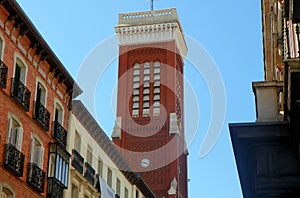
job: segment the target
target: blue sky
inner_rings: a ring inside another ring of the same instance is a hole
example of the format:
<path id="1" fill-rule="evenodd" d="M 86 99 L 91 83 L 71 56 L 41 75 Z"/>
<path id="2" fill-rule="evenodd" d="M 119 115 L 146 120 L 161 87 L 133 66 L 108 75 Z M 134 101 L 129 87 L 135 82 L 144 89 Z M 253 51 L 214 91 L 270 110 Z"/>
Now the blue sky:
<path id="1" fill-rule="evenodd" d="M 195 73 L 195 69 L 192 64 L 186 62 L 185 72 L 186 78 L 195 92 L 199 108 L 200 116 L 198 129 L 189 147 L 189 197 L 197 197 L 214 198 L 225 197 L 238 198 L 242 196 L 228 129 L 228 123 L 235 122 L 255 121 L 255 109 L 254 96 L 252 91 L 251 82 L 263 80 L 262 36 L 260 0 L 245 1 L 235 0 L 228 1 L 214 0 L 207 1 L 201 0 L 155 0 L 154 9 L 176 8 L 184 32 L 206 49 L 218 67 L 224 83 L 227 98 L 226 103 L 226 119 L 219 140 L 210 152 L 203 158 L 199 158 L 199 150 L 209 125 L 211 109 L 210 93 L 203 76 Z M 47 1 L 33 0 L 29 1 L 23 0 L 17 0 L 58 57 L 75 79 L 82 63 L 91 51 L 105 40 L 114 35 L 114 27 L 118 21 L 118 13 L 149 10 L 150 4 L 145 0 L 129 0 L 101 1 L 97 0 L 81 1 L 77 0 L 71 1 L 61 1 L 57 0 Z M 96 117 L 99 123 L 110 136 L 114 123 L 112 109 L 111 100 L 117 77 L 117 59 L 107 69 L 97 85 L 96 95 Z M 185 106 L 189 105 L 187 98 Z M 186 126 L 190 120 L 185 120 Z"/>

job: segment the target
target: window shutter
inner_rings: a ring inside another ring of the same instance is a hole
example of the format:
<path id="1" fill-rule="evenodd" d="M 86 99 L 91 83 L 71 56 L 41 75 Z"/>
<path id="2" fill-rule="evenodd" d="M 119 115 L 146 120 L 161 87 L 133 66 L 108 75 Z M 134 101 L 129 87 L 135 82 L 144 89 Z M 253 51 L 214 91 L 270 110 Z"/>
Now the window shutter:
<path id="1" fill-rule="evenodd" d="M 37 148 L 36 146 L 36 153 L 35 151 L 36 158 L 35 162 L 37 166 L 38 165 L 42 170 L 43 161 L 44 149 L 42 146 L 38 146 Z"/>
<path id="2" fill-rule="evenodd" d="M 17 139 L 18 128 L 13 128 L 11 125 L 11 129 L 10 142 L 9 143 L 16 147 L 17 147 L 17 142 L 16 137 Z"/>
<path id="3" fill-rule="evenodd" d="M 17 127 L 16 129 L 17 135 L 16 133 L 17 137 L 16 143 L 16 147 L 20 152 L 22 147 L 23 132 L 23 128 L 21 127 Z"/>
<path id="4" fill-rule="evenodd" d="M 7 137 L 7 141 L 5 142 L 10 143 L 11 143 L 12 128 L 12 118 L 9 118 L 8 121 L 8 126 Z"/>
<path id="5" fill-rule="evenodd" d="M 30 162 L 36 162 L 34 161 L 35 153 L 35 140 L 32 136 L 31 139 L 31 143 L 30 147 L 31 145 L 30 150 Z"/>

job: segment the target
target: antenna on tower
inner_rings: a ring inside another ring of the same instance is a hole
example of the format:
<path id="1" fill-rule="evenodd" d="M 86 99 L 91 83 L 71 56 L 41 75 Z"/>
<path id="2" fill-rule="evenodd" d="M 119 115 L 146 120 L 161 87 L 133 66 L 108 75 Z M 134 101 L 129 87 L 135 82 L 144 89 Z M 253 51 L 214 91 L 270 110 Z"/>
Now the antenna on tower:
<path id="1" fill-rule="evenodd" d="M 154 4 L 154 0 L 150 0 L 151 8 L 150 7 L 151 11 L 154 9 L 154 5 L 152 4 Z"/>

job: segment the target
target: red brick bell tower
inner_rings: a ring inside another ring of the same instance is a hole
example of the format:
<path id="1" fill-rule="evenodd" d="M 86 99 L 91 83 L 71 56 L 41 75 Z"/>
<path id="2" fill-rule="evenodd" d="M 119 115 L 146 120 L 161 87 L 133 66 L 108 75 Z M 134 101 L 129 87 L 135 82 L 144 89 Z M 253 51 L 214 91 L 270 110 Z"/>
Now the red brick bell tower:
<path id="1" fill-rule="evenodd" d="M 183 116 L 183 74 L 184 58 L 187 52 L 187 48 L 179 21 L 177 16 L 176 9 L 150 11 L 133 13 L 119 14 L 119 23 L 115 28 L 119 41 L 119 61 L 117 111 L 116 124 L 112 135 L 113 141 L 120 149 L 125 158 L 129 161 L 131 168 L 134 172 L 139 172 L 158 198 L 187 198 L 187 154 L 185 140 Z"/>

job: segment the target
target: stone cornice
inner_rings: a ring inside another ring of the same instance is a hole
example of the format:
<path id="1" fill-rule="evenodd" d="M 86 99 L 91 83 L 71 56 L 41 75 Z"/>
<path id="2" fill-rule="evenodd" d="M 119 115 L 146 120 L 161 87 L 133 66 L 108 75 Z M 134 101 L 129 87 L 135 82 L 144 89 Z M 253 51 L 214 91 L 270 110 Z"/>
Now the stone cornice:
<path id="1" fill-rule="evenodd" d="M 119 24 L 115 27 L 115 31 L 117 35 L 121 46 L 128 45 L 144 44 L 162 42 L 175 41 L 180 54 L 184 58 L 187 53 L 187 47 L 184 38 L 183 32 L 177 16 L 176 9 L 169 9 L 165 10 L 161 10 L 142 12 L 122 14 L 119 15 Z"/>

